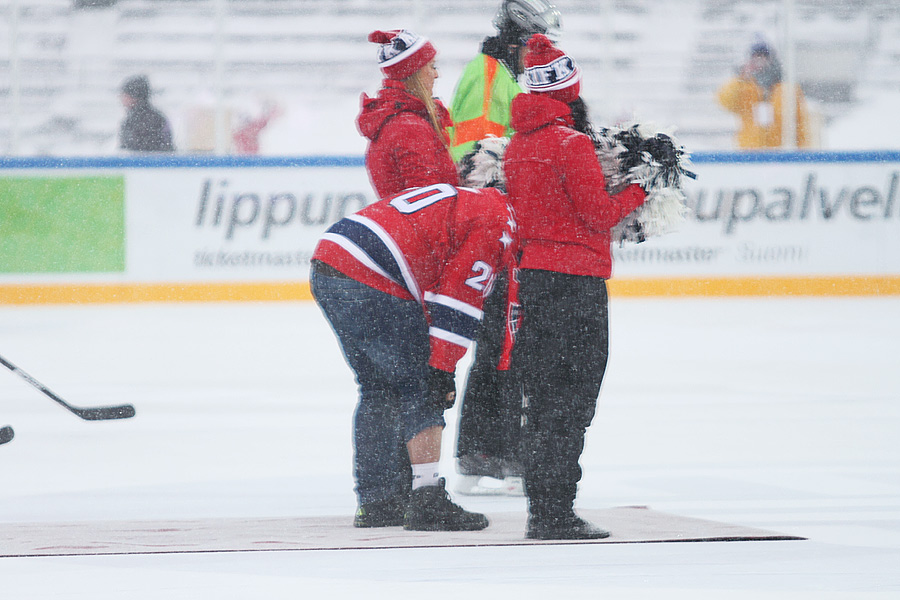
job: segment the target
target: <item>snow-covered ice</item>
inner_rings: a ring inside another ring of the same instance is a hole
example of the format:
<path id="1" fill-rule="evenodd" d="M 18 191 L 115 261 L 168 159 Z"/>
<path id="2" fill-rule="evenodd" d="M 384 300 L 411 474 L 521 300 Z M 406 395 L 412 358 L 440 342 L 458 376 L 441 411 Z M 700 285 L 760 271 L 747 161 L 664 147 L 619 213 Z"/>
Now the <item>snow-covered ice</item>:
<path id="1" fill-rule="evenodd" d="M 19 558 L 0 558 L 0 583 L 3 599 L 191 599 L 548 597 L 554 593 L 570 598 L 897 598 L 900 592 L 900 297 L 870 298 L 612 299 L 611 361 L 597 416 L 589 433 L 578 505 L 586 509 L 632 505 L 807 537 L 808 541 L 636 544 Z M 328 326 L 312 302 L 120 305 L 0 307 L 0 353 L 72 403 L 82 406 L 134 402 L 139 415 L 128 422 L 82 422 L 10 372 L 0 370 L 0 424 L 14 425 L 17 438 L 0 449 L 0 521 L 7 523 L 331 515 L 353 515 L 350 427 L 356 389 Z M 523 498 L 456 498 L 467 507 L 493 512 L 526 510 Z M 451 481 L 455 413 L 450 413 L 442 467 Z"/>

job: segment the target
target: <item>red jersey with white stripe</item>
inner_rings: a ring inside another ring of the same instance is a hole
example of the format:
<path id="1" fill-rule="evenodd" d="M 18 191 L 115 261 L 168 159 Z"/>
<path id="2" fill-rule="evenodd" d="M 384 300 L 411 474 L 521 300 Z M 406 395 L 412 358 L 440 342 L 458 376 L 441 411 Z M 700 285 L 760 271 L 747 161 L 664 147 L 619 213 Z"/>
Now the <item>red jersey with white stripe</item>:
<path id="1" fill-rule="evenodd" d="M 511 267 L 515 249 L 515 222 L 503 194 L 495 189 L 472 189 L 436 184 L 412 189 L 378 202 L 334 224 L 325 234 L 314 251 L 313 258 L 329 265 L 348 276 L 373 288 L 398 297 L 417 301 L 421 304 L 428 320 L 432 351 L 430 365 L 451 373 L 474 339 L 481 320 L 484 299 L 490 292 L 497 269 Z"/>

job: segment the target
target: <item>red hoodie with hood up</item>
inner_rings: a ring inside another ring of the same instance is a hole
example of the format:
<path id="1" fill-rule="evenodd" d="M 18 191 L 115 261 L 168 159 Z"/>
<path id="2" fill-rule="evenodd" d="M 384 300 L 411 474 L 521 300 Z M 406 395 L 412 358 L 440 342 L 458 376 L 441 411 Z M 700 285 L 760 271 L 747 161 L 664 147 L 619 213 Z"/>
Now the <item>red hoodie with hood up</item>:
<path id="1" fill-rule="evenodd" d="M 612 269 L 610 229 L 644 202 L 645 193 L 639 185 L 632 184 L 616 195 L 607 194 L 604 177 L 590 137 L 575 130 L 569 105 L 540 94 L 519 94 L 513 101 L 511 108 L 511 127 L 516 131 L 505 153 L 504 162 L 509 201 L 515 212 L 522 252 L 519 267 L 523 269 L 538 269 L 569 274 L 610 278 Z"/>
<path id="2" fill-rule="evenodd" d="M 377 97 L 372 98 L 363 93 L 361 112 L 357 119 L 358 129 L 369 141 L 366 157 L 366 165 L 369 176 L 379 198 L 390 197 L 406 189 L 440 183 L 455 185 L 459 183 L 456 168 L 448 149 L 449 138 L 439 136 L 431 125 L 425 104 L 407 91 L 402 81 L 385 79 Z M 440 101 L 435 100 L 442 126 L 449 127 L 452 123 L 449 113 Z"/>

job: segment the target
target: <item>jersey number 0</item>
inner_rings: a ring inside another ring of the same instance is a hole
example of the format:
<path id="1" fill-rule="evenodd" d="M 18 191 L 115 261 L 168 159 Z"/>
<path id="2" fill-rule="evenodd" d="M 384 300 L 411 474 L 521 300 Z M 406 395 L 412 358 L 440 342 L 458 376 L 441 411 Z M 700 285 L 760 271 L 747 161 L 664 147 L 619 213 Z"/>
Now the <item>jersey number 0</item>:
<path id="1" fill-rule="evenodd" d="M 392 199 L 389 204 L 403 214 L 412 214 L 446 198 L 457 197 L 457 190 L 452 186 L 442 183 L 432 185 L 415 189 Z"/>

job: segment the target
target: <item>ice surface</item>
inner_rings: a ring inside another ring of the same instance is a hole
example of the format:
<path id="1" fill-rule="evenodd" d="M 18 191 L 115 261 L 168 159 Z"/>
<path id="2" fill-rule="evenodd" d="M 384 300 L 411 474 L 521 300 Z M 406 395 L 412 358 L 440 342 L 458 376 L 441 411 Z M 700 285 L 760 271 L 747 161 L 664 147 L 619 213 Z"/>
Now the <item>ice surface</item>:
<path id="1" fill-rule="evenodd" d="M 611 360 L 597 415 L 588 437 L 578 504 L 582 509 L 645 504 L 657 510 L 808 537 L 809 541 L 253 553 L 0 559 L 0 583 L 3 599 L 192 599 L 548 597 L 587 598 L 896 598 L 900 593 L 900 324 L 900 297 L 869 298 L 689 299 L 612 299 Z M 278 517 L 353 514 L 350 426 L 356 388 L 331 333 L 314 303 L 162 304 L 24 307 L 0 306 L 0 353 L 72 403 L 84 406 L 133 402 L 139 413 L 132 421 L 83 423 L 10 372 L 0 371 L 0 424 L 14 425 L 17 438 L 0 449 L 0 521 L 16 523 L 214 517 Z M 465 507 L 493 512 L 525 510 L 523 498 L 457 498 Z M 455 413 L 450 413 L 442 468 L 451 481 Z"/>

